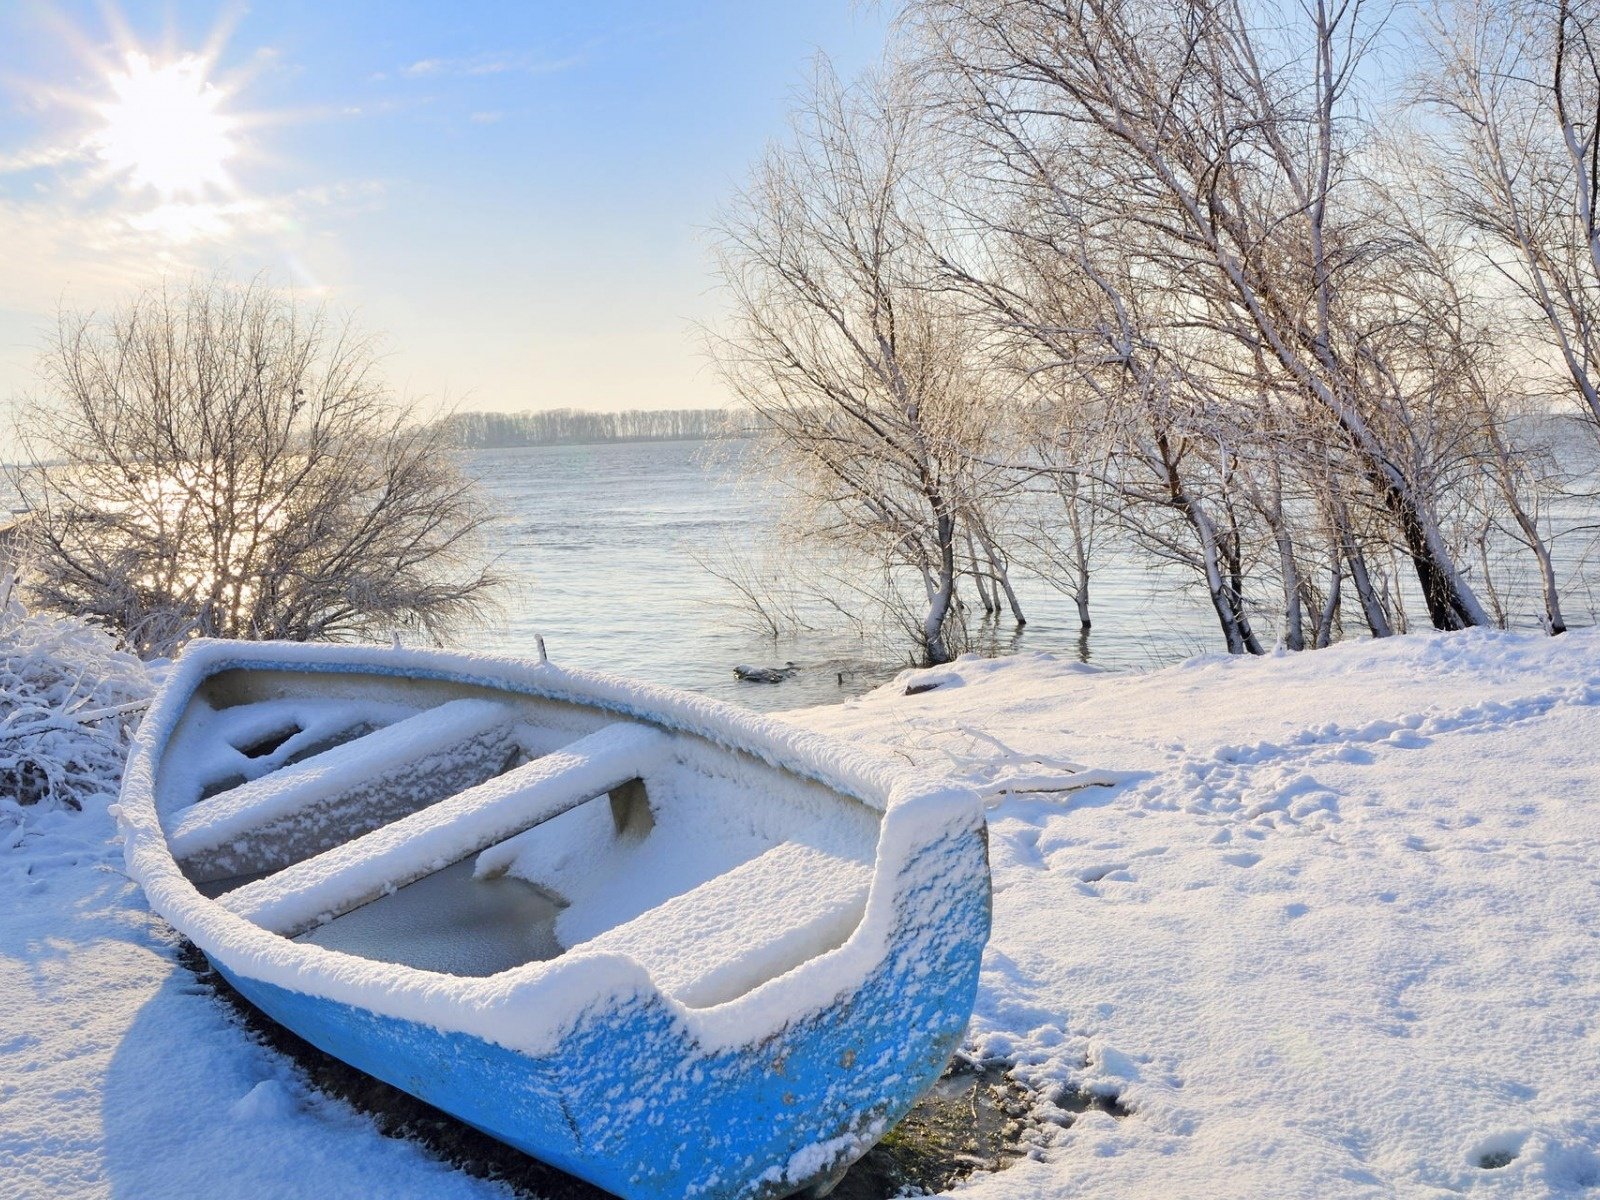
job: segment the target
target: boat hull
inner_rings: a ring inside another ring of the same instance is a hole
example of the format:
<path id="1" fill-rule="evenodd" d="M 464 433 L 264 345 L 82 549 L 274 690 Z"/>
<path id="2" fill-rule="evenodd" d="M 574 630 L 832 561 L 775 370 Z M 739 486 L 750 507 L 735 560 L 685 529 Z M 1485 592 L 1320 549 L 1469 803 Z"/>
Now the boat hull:
<path id="1" fill-rule="evenodd" d="M 553 1053 L 530 1057 L 478 1038 L 388 1017 L 236 975 L 217 963 L 219 972 L 256 1007 L 318 1048 L 543 1161 L 630 1200 L 766 1198 L 787 1195 L 848 1165 L 894 1125 L 943 1071 L 964 1032 L 975 997 L 979 956 L 957 931 L 987 926 L 986 891 L 951 889 L 938 899 L 950 918 L 947 935 L 893 953 L 863 986 L 758 1044 L 706 1053 L 662 998 L 644 992 L 630 1001 L 589 1011 L 571 1028 Z M 940 859 L 951 882 L 985 867 L 968 840 L 952 839 L 929 851 Z"/>
<path id="2" fill-rule="evenodd" d="M 278 939 L 223 912 L 188 885 L 162 842 L 149 791 L 166 739 L 194 688 L 214 671 L 272 664 L 257 648 L 226 654 L 212 645 L 207 659 L 179 677 L 141 736 L 122 803 L 130 866 L 160 910 L 252 1005 L 318 1048 L 553 1166 L 630 1200 L 768 1200 L 829 1181 L 874 1144 L 938 1077 L 962 1038 L 974 1001 L 991 911 L 982 805 L 960 788 L 890 785 L 890 776 L 851 765 L 859 794 L 863 777 L 884 793 L 882 830 L 866 917 L 846 946 L 734 1002 L 693 1010 L 661 992 L 638 966 L 613 956 L 578 956 L 467 984 L 418 971 L 393 971 L 397 1001 L 388 1002 L 382 988 L 346 982 L 348 957 Z M 688 729 L 793 769 L 813 759 L 813 779 L 847 773 L 816 756 L 813 736 L 787 732 L 714 702 L 647 688 L 628 703 L 666 728 Z M 301 648 L 296 670 L 413 673 L 571 700 L 592 687 L 598 707 L 621 708 L 603 678 L 510 664 L 501 676 L 454 655 L 432 665 L 408 651 L 407 668 L 364 650 L 348 663 Z M 538 1036 L 480 1014 L 498 1006 L 526 1015 Z M 432 1007 L 414 998 L 439 993 Z"/>

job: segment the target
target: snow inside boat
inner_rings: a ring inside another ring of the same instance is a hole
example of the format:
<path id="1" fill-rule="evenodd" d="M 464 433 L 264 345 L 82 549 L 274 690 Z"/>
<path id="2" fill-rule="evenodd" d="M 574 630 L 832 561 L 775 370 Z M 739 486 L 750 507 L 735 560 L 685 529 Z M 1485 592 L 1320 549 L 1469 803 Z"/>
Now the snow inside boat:
<path id="1" fill-rule="evenodd" d="M 402 649 L 199 641 L 185 650 L 142 725 L 118 806 L 130 869 L 153 905 L 254 1005 L 316 1046 L 536 1157 L 631 1200 L 754 1197 L 823 1191 L 901 1117 L 942 1071 L 970 1017 L 989 920 L 989 881 L 982 805 L 970 790 L 909 773 L 902 765 L 709 699 L 525 661 Z"/>

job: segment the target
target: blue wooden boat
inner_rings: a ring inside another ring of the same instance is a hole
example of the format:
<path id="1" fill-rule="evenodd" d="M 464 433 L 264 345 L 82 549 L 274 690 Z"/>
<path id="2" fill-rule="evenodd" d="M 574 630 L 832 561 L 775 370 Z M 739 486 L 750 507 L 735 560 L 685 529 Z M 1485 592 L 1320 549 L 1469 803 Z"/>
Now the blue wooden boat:
<path id="1" fill-rule="evenodd" d="M 129 866 L 153 904 L 254 1006 L 327 1052 L 544 1161 L 630 1200 L 821 1195 L 908 1110 L 944 1068 L 970 1017 L 989 920 L 989 880 L 982 804 L 970 790 L 908 772 L 902 764 L 712 700 L 542 663 L 403 649 L 198 641 L 184 652 L 142 725 L 118 806 Z"/>

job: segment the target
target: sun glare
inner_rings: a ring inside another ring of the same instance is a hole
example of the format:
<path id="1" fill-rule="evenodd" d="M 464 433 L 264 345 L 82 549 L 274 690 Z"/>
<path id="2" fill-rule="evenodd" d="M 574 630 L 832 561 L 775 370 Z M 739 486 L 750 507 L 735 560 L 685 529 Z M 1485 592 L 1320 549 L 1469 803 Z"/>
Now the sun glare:
<path id="1" fill-rule="evenodd" d="M 196 196 L 227 185 L 226 163 L 236 150 L 231 135 L 234 122 L 219 109 L 225 95 L 206 79 L 208 62 L 192 54 L 158 66 L 141 52 L 126 53 L 122 68 L 108 78 L 114 99 L 98 107 L 104 123 L 94 142 L 106 166 L 137 188 L 151 188 L 165 197 Z"/>

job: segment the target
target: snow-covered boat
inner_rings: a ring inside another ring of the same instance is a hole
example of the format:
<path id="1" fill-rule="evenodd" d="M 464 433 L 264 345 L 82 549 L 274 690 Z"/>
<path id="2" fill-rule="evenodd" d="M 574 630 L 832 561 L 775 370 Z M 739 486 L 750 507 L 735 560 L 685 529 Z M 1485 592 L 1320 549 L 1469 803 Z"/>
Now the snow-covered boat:
<path id="1" fill-rule="evenodd" d="M 118 805 L 129 867 L 152 903 L 256 1007 L 322 1049 L 545 1161 L 631 1200 L 776 1196 L 828 1188 L 939 1076 L 969 1020 L 989 918 L 989 881 L 982 805 L 972 791 L 913 774 L 889 760 L 702 697 L 525 661 L 402 649 L 199 641 L 184 651 L 140 730 Z"/>

